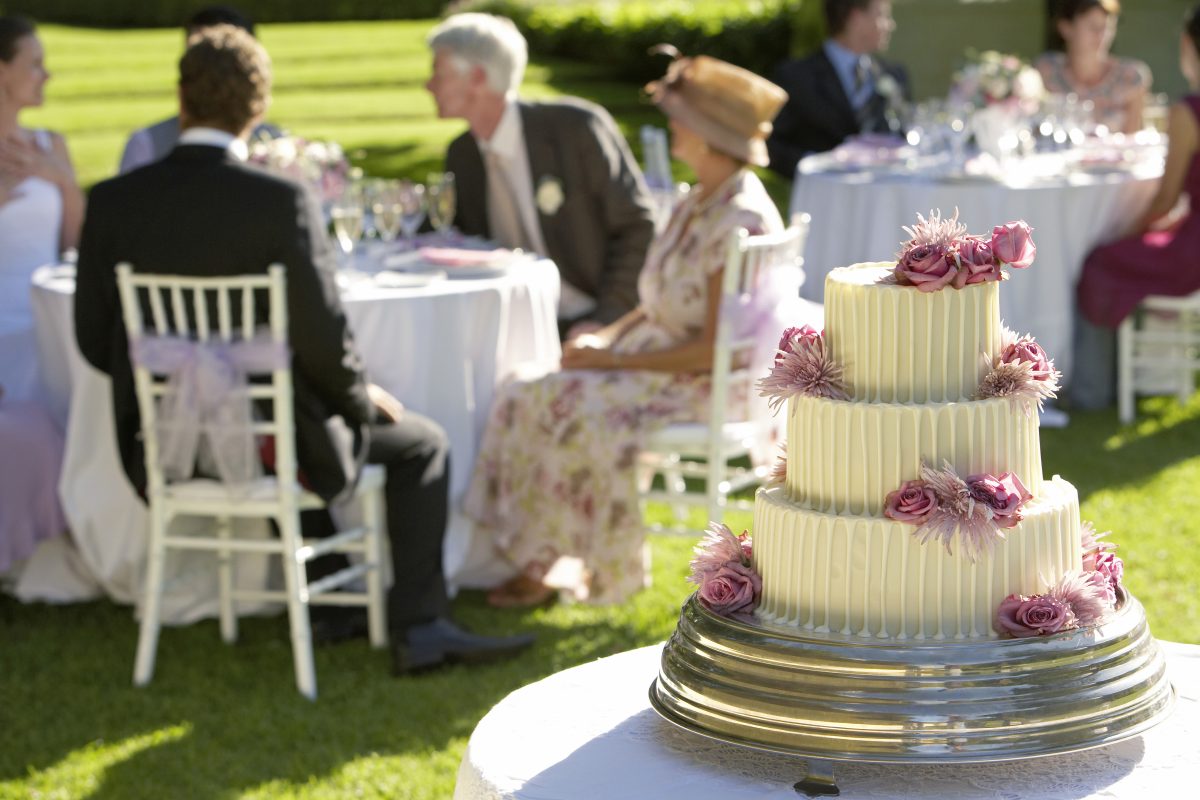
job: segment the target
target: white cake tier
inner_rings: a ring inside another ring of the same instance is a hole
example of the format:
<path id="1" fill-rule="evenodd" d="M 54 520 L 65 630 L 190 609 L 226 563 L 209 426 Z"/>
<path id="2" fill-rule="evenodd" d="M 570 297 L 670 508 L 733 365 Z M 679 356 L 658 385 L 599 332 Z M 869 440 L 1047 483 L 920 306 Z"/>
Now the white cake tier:
<path id="1" fill-rule="evenodd" d="M 956 639 L 995 637 L 993 618 L 999 603 L 1011 593 L 1041 593 L 1068 571 L 1081 569 L 1078 497 L 1073 485 L 1057 477 L 1044 482 L 1042 497 L 1026 506 L 1024 520 L 978 562 L 972 563 L 957 546 L 952 556 L 941 543 L 920 544 L 913 534 L 917 527 L 885 518 L 827 515 L 790 504 L 782 487 L 760 490 L 756 498 L 754 528 L 754 563 L 762 578 L 762 597 L 757 613 L 766 620 L 814 631 L 893 639 Z"/>
<path id="2" fill-rule="evenodd" d="M 1001 328 L 998 281 L 925 293 L 913 287 L 898 285 L 889 278 L 895 263 L 877 262 L 835 269 L 827 275 L 825 286 L 825 336 L 833 358 L 844 365 L 847 388 L 854 399 L 875 402 L 923 403 L 963 400 L 973 397 L 987 370 L 981 355 L 991 361 L 1001 349 Z"/>
<path id="3" fill-rule="evenodd" d="M 920 478 L 922 461 L 939 470 L 947 460 L 963 479 L 972 474 L 1013 472 L 1035 497 L 1040 495 L 1043 482 L 1037 414 L 1027 415 L 1003 398 L 966 402 L 911 405 L 858 403 L 798 396 L 789 402 L 787 484 L 793 501 L 810 509 L 831 513 L 881 516 L 887 494 L 899 488 L 906 481 Z"/>

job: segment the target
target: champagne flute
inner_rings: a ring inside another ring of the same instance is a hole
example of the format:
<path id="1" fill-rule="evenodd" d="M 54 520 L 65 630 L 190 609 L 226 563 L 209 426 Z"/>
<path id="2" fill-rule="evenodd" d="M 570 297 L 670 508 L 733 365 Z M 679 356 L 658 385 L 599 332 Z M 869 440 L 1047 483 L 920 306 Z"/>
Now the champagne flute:
<path id="1" fill-rule="evenodd" d="M 408 180 L 401 180 L 398 185 L 398 205 L 400 213 L 400 223 L 404 239 L 411 244 L 426 215 L 427 204 L 425 187 L 421 184 Z"/>
<path id="2" fill-rule="evenodd" d="M 452 172 L 444 173 L 430 173 L 426 193 L 429 217 L 432 225 L 439 234 L 445 237 L 452 226 L 455 215 L 456 207 L 455 176 Z"/>
<path id="3" fill-rule="evenodd" d="M 399 182 L 394 180 L 380 180 L 375 185 L 374 195 L 372 199 L 372 208 L 375 226 L 380 238 L 385 242 L 391 243 L 400 232 L 402 217 L 402 208 Z"/>
<path id="4" fill-rule="evenodd" d="M 363 203 L 361 186 L 350 183 L 331 207 L 331 215 L 335 234 L 342 251 L 348 258 L 352 256 L 355 245 L 363 233 Z"/>

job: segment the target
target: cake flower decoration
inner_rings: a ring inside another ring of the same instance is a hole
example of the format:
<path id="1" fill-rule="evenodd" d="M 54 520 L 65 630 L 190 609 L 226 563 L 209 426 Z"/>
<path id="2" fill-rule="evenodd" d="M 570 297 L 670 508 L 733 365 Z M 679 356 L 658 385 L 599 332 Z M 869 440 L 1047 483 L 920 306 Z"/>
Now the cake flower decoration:
<path id="1" fill-rule="evenodd" d="M 844 367 L 829 356 L 823 333 L 805 324 L 802 328 L 791 327 L 785 330 L 779 342 L 771 372 L 756 383 L 761 396 L 770 398 L 769 404 L 774 414 L 790 398 L 796 396 L 822 397 L 827 399 L 848 400 L 849 396 L 844 386 Z"/>
<path id="2" fill-rule="evenodd" d="M 1045 593 L 1029 596 L 1013 594 L 1005 598 L 998 607 L 994 624 L 999 634 L 1013 638 L 1025 638 L 1048 635 L 1101 623 L 1115 606 L 1108 596 L 1106 579 L 1098 572 L 1070 571 Z"/>
<path id="3" fill-rule="evenodd" d="M 949 463 L 945 462 L 941 471 L 923 464 L 920 479 L 905 482 L 900 488 L 888 494 L 885 502 L 884 515 L 892 519 L 918 526 L 913 535 L 923 544 L 931 540 L 939 541 L 953 554 L 953 541 L 959 537 L 965 554 L 973 562 L 990 550 L 996 541 L 1005 537 L 1003 531 L 1016 526 L 1023 519 L 1022 508 L 1033 497 L 1015 474 L 1006 472 L 998 476 L 986 473 L 961 478 Z"/>
<path id="4" fill-rule="evenodd" d="M 989 370 L 976 393 L 976 399 L 1007 397 L 1029 417 L 1035 403 L 1040 411 L 1044 401 L 1057 395 L 1061 373 L 1054 368 L 1053 362 L 1031 336 L 1019 336 L 1005 327 L 1002 333 L 1001 350 L 993 362 L 984 361 Z"/>
<path id="5" fill-rule="evenodd" d="M 903 227 L 910 237 L 897 255 L 897 264 L 893 271 L 894 278 L 901 285 L 913 286 L 926 293 L 940 290 L 948 286 L 958 289 L 971 285 L 1004 279 L 1004 267 L 1022 269 L 1032 265 L 1037 249 L 1032 239 L 1032 229 L 1023 221 L 1010 222 L 994 227 L 990 236 L 969 235 L 965 226 L 959 222 L 957 208 L 952 218 L 942 219 L 939 211 L 931 210 L 928 218 L 918 213 L 918 221 L 913 227 Z"/>
<path id="6" fill-rule="evenodd" d="M 747 532 L 735 536 L 726 525 L 713 522 L 709 526 L 704 539 L 695 547 L 689 580 L 698 586 L 697 596 L 702 604 L 714 613 L 724 616 L 750 614 L 757 606 L 761 592 L 761 578 L 751 565 L 752 542 Z"/>

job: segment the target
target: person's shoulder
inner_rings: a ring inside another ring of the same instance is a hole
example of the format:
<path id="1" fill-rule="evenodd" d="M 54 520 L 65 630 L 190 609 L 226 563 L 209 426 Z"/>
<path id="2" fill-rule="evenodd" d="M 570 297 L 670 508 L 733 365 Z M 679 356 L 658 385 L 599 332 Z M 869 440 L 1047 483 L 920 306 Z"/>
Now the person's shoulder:
<path id="1" fill-rule="evenodd" d="M 1120 57 L 1115 59 L 1118 76 L 1118 81 L 1121 85 L 1139 88 L 1149 88 L 1152 82 L 1152 74 L 1150 68 L 1145 62 L 1132 58 Z"/>
<path id="2" fill-rule="evenodd" d="M 1033 66 L 1042 71 L 1058 67 L 1064 64 L 1066 59 L 1065 53 L 1051 50 L 1042 53 L 1033 61 Z"/>
<path id="3" fill-rule="evenodd" d="M 563 96 L 551 101 L 521 101 L 521 106 L 527 119 L 537 122 L 545 122 L 550 124 L 571 125 L 583 127 L 592 125 L 599 121 L 604 124 L 612 123 L 611 114 L 601 106 L 585 99 L 572 96 Z"/>
<path id="4" fill-rule="evenodd" d="M 813 74 L 829 62 L 823 47 L 819 47 L 801 57 L 785 59 L 778 64 L 773 73 L 777 79 L 790 80 L 802 78 Z"/>

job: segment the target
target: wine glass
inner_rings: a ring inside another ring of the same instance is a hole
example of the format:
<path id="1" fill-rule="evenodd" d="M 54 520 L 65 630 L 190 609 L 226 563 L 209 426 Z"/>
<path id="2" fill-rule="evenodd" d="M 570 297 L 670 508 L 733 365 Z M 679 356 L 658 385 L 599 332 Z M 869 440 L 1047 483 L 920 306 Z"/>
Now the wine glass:
<path id="1" fill-rule="evenodd" d="M 381 240 L 389 243 L 393 241 L 400 231 L 402 220 L 402 208 L 400 182 L 395 180 L 380 180 L 375 183 L 371 204 L 376 230 Z"/>
<path id="2" fill-rule="evenodd" d="M 452 226 L 455 215 L 456 204 L 455 178 L 453 173 L 431 173 L 428 177 L 426 192 L 427 205 L 430 222 L 438 233 L 444 236 Z"/>
<path id="3" fill-rule="evenodd" d="M 405 240 L 411 244 L 426 215 L 427 204 L 425 187 L 421 184 L 406 179 L 398 182 L 396 186 L 397 206 L 399 210 L 399 221 L 402 234 Z"/>

